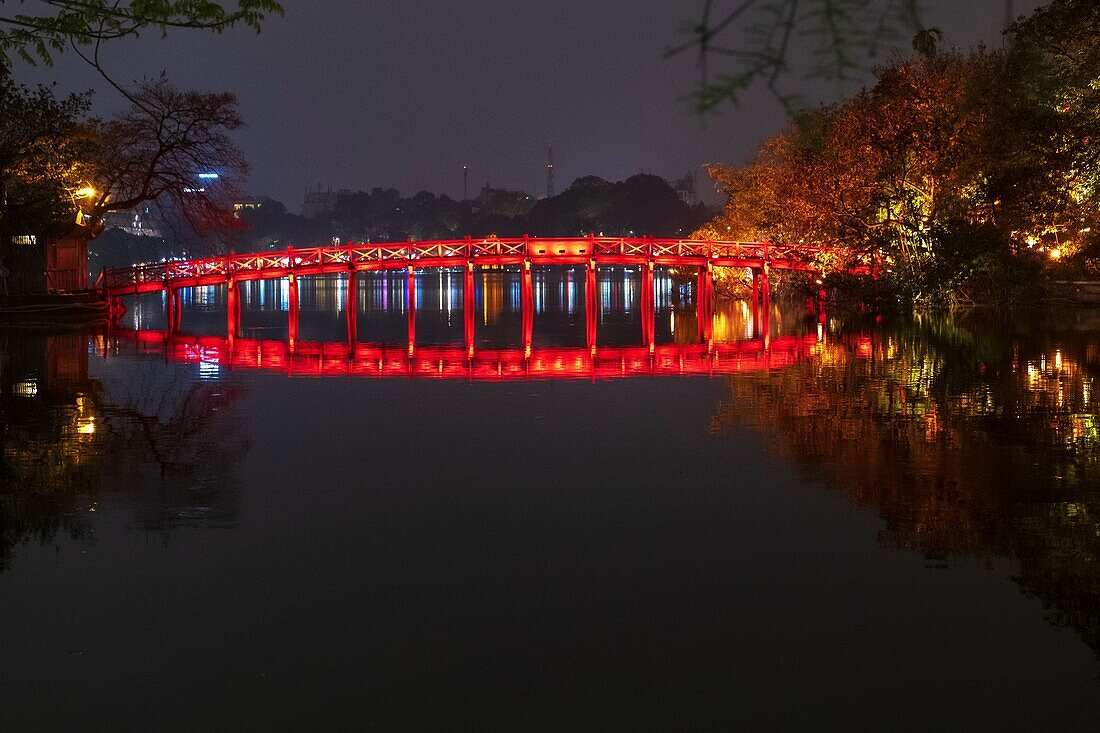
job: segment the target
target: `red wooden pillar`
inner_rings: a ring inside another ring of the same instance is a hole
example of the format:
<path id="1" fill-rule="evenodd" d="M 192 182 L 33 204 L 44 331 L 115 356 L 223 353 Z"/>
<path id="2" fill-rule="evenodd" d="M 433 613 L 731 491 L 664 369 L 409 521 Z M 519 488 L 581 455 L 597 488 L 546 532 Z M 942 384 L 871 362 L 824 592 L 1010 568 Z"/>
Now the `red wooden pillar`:
<path id="1" fill-rule="evenodd" d="M 467 357 L 473 358 L 475 343 L 475 327 L 476 321 L 475 314 L 476 310 L 475 267 L 472 260 L 468 260 L 464 272 L 463 296 L 464 332 Z"/>
<path id="2" fill-rule="evenodd" d="M 411 358 L 415 351 L 415 323 L 416 299 L 416 288 L 415 269 L 411 264 L 407 268 L 407 290 L 406 297 L 408 321 L 408 354 Z"/>
<path id="3" fill-rule="evenodd" d="M 521 299 L 522 339 L 525 357 L 529 357 L 531 352 L 533 337 L 533 322 L 534 314 L 533 291 L 533 275 L 531 261 L 525 259 L 522 274 Z"/>
<path id="4" fill-rule="evenodd" d="M 175 318 L 174 327 L 177 332 L 181 329 L 182 321 L 182 300 L 181 289 L 176 288 L 172 291 L 175 303 Z"/>
<path id="5" fill-rule="evenodd" d="M 760 312 L 760 286 L 761 272 L 756 268 L 751 268 L 751 297 L 750 304 L 753 338 L 759 338 L 761 335 Z"/>
<path id="6" fill-rule="evenodd" d="M 298 338 L 299 324 L 299 302 L 298 277 L 291 271 L 288 276 L 288 340 L 292 352 Z"/>
<path id="7" fill-rule="evenodd" d="M 585 294 L 586 342 L 591 353 L 595 353 L 597 342 L 597 325 L 599 305 L 597 289 L 597 268 L 595 259 L 591 259 L 586 267 Z"/>
<path id="8" fill-rule="evenodd" d="M 654 270 L 655 264 L 652 260 L 642 265 L 642 272 L 640 298 L 640 308 L 642 324 L 642 333 L 643 343 L 652 353 L 655 349 L 655 322 L 656 318 L 655 309 L 655 275 Z"/>
<path id="9" fill-rule="evenodd" d="M 358 308 L 357 304 L 358 296 L 358 281 L 357 272 L 353 265 L 349 269 L 346 285 L 346 320 L 349 350 L 353 352 L 357 341 L 357 326 Z"/>
<path id="10" fill-rule="evenodd" d="M 713 275 L 710 263 L 700 267 L 697 279 L 697 286 L 696 305 L 699 337 L 705 342 L 709 342 L 712 337 L 713 315 L 712 307 L 713 303 Z"/>
<path id="11" fill-rule="evenodd" d="M 826 323 L 826 316 L 827 294 L 824 285 L 822 284 L 819 289 L 818 296 L 818 316 L 820 324 L 825 325 Z"/>
<path id="12" fill-rule="evenodd" d="M 227 338 L 231 341 L 237 337 L 239 329 L 239 320 L 240 312 L 238 304 L 239 294 L 236 282 L 232 277 L 227 279 Z"/>
<path id="13" fill-rule="evenodd" d="M 177 315 L 178 305 L 177 294 L 175 290 L 166 284 L 165 288 L 166 304 L 166 335 L 170 336 L 176 333 L 178 329 Z"/>

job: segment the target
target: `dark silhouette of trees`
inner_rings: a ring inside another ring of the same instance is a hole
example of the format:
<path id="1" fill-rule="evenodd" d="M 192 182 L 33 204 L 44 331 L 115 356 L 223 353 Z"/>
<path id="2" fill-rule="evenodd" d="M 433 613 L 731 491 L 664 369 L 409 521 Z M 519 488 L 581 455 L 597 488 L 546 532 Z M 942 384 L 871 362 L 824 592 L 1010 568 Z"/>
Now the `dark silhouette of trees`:
<path id="1" fill-rule="evenodd" d="M 937 54 L 939 45 L 942 41 L 943 37 L 943 33 L 941 29 L 935 27 L 920 30 L 913 38 L 911 46 L 920 56 L 929 57 L 933 57 Z"/>
<path id="2" fill-rule="evenodd" d="M 284 206 L 275 202 L 240 213 L 246 229 L 227 240 L 237 252 L 289 244 L 304 246 L 330 243 L 334 236 L 342 241 L 396 241 L 495 236 L 585 236 L 592 233 L 608 236 L 687 236 L 712 214 L 702 205 L 687 205 L 664 179 L 657 176 L 641 174 L 615 184 L 595 176 L 582 177 L 557 196 L 540 200 L 522 192 L 487 188 L 477 198 L 464 202 L 422 191 L 407 199 L 393 188 L 337 194 L 333 214 L 311 219 L 287 213 Z"/>

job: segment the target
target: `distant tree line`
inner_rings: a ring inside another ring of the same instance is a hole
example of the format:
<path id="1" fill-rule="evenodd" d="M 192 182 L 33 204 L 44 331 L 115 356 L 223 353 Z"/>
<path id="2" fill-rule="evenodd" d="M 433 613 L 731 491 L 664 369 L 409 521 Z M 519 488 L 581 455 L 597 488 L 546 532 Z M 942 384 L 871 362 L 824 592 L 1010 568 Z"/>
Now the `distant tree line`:
<path id="1" fill-rule="evenodd" d="M 536 199 L 526 193 L 486 187 L 476 198 L 464 202 L 425 191 L 404 198 L 394 187 L 336 194 L 332 212 L 310 218 L 289 213 L 282 203 L 271 201 L 240 213 L 245 228 L 227 239 L 226 245 L 238 251 L 254 250 L 272 246 L 328 244 L 334 236 L 343 241 L 377 242 L 495 236 L 581 236 L 593 233 L 611 236 L 685 237 L 713 215 L 704 205 L 686 203 L 666 180 L 655 175 L 639 174 L 620 182 L 610 182 L 595 176 L 580 177 L 564 192 L 550 198 Z"/>

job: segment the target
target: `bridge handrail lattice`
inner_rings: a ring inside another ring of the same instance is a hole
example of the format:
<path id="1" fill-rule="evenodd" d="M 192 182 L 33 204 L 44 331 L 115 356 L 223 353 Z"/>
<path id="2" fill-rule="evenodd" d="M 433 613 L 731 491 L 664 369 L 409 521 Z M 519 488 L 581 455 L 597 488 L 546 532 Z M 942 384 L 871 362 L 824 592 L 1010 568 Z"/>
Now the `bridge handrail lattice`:
<path id="1" fill-rule="evenodd" d="M 281 251 L 232 254 L 215 257 L 105 269 L 94 286 L 108 291 L 133 292 L 145 286 L 155 290 L 175 282 L 195 284 L 257 273 L 269 273 L 273 276 L 298 271 L 302 274 L 319 274 L 355 269 L 397 269 L 416 265 L 437 266 L 476 264 L 517 264 L 526 260 L 539 264 L 571 264 L 587 261 L 622 263 L 653 261 L 663 264 L 699 265 L 709 263 L 776 267 L 782 269 L 808 269 L 811 258 L 821 250 L 817 246 L 716 240 L 590 237 L 566 238 L 489 238 L 382 243 L 356 243 L 299 249 L 291 247 Z"/>

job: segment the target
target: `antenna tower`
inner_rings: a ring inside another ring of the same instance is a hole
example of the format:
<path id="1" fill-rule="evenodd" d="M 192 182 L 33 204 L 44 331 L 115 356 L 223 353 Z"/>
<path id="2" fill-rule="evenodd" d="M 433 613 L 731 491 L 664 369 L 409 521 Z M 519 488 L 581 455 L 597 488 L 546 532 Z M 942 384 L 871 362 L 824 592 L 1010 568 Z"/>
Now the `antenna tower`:
<path id="1" fill-rule="evenodd" d="M 553 160 L 552 147 L 547 146 L 547 172 L 546 195 L 549 198 L 554 196 L 554 177 L 553 173 L 554 165 Z"/>

